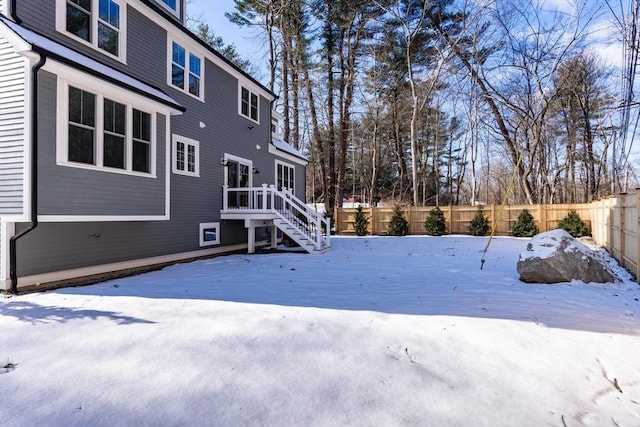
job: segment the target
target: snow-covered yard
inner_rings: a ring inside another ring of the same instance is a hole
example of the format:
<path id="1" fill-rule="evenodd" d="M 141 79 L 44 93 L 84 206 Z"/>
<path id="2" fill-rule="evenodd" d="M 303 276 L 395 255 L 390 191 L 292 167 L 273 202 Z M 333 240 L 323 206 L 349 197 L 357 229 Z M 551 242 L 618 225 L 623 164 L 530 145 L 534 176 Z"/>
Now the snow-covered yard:
<path id="1" fill-rule="evenodd" d="M 235 255 L 168 267 L 160 271 L 91 286 L 1 299 L 0 305 L 0 419 L 3 426 L 130 426 L 135 425 L 316 426 L 640 426 L 640 287 L 622 271 L 623 282 L 604 285 L 588 284 L 532 285 L 519 282 L 515 264 L 528 239 L 494 238 L 481 271 L 480 262 L 486 238 L 450 236 L 444 237 L 404 237 L 334 238 L 332 252 L 321 256 L 298 254 Z"/>

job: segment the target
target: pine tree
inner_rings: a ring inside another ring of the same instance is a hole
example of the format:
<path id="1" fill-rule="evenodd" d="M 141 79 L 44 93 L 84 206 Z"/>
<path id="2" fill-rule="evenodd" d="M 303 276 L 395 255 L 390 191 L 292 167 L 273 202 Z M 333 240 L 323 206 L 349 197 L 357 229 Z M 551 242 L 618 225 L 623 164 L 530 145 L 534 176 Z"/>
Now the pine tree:
<path id="1" fill-rule="evenodd" d="M 558 228 L 566 230 L 570 235 L 576 238 L 578 237 L 587 236 L 590 234 L 584 222 L 579 215 L 576 210 L 571 210 L 560 222 L 558 225 Z"/>
<path id="2" fill-rule="evenodd" d="M 472 236 L 483 236 L 487 234 L 489 230 L 489 222 L 485 215 L 483 211 L 482 206 L 478 206 L 478 209 L 475 215 L 471 221 L 469 227 L 469 231 Z"/>
<path id="3" fill-rule="evenodd" d="M 403 210 L 400 204 L 395 204 L 394 211 L 391 220 L 388 226 L 388 235 L 393 236 L 405 236 L 408 232 L 409 225 L 407 220 L 405 219 Z"/>
<path id="4" fill-rule="evenodd" d="M 429 215 L 425 221 L 424 226 L 427 234 L 434 236 L 442 236 L 446 231 L 445 219 L 444 214 L 439 207 L 436 207 L 430 211 Z"/>
<path id="5" fill-rule="evenodd" d="M 354 228 L 356 235 L 361 236 L 366 236 L 367 232 L 369 221 L 365 214 L 364 215 L 363 209 L 360 204 L 357 208 L 354 218 Z"/>
<path id="6" fill-rule="evenodd" d="M 534 218 L 528 209 L 524 209 L 518 216 L 516 221 L 512 227 L 512 235 L 516 237 L 532 237 L 538 233 L 538 229 L 534 222 Z"/>

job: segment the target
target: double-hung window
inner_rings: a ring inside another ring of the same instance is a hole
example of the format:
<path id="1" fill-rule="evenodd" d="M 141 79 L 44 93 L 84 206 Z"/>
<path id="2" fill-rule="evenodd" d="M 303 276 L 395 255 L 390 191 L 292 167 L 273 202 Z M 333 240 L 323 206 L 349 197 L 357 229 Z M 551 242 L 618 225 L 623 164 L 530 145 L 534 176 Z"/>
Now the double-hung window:
<path id="1" fill-rule="evenodd" d="M 69 35 L 81 42 L 99 50 L 124 62 L 126 46 L 126 6 L 122 0 L 56 0 L 56 29 Z"/>
<path id="2" fill-rule="evenodd" d="M 149 173 L 151 170 L 151 115 L 148 113 L 133 108 L 133 138 L 132 161 L 132 169 L 137 172 Z"/>
<path id="3" fill-rule="evenodd" d="M 66 133 L 58 136 L 62 144 L 57 156 L 59 164 L 115 172 L 148 175 L 155 175 L 155 114 L 148 112 L 106 96 L 99 92 L 66 84 L 60 81 L 61 93 L 67 92 L 68 100 L 62 110 L 67 122 Z"/>
<path id="4" fill-rule="evenodd" d="M 177 42 L 172 41 L 170 46 L 171 52 L 170 77 L 170 84 L 179 89 L 197 98 L 202 99 L 202 58 L 190 51 L 184 46 Z"/>
<path id="5" fill-rule="evenodd" d="M 259 99 L 258 95 L 252 92 L 248 89 L 244 87 L 241 87 L 240 94 L 240 114 L 256 122 L 259 122 Z"/>
<path id="6" fill-rule="evenodd" d="M 109 167 L 121 169 L 126 169 L 125 155 L 126 153 L 126 105 L 104 98 L 104 118 L 103 163 L 105 167 Z"/>
<path id="7" fill-rule="evenodd" d="M 199 176 L 199 142 L 191 139 L 176 135 L 173 135 L 172 141 L 173 149 L 173 161 L 172 170 L 175 174 L 191 176 Z"/>
<path id="8" fill-rule="evenodd" d="M 86 91 L 73 87 L 69 87 L 69 97 L 68 134 L 69 138 L 68 149 L 68 161 L 88 164 L 95 164 L 96 160 L 95 150 L 96 130 L 96 95 Z"/>

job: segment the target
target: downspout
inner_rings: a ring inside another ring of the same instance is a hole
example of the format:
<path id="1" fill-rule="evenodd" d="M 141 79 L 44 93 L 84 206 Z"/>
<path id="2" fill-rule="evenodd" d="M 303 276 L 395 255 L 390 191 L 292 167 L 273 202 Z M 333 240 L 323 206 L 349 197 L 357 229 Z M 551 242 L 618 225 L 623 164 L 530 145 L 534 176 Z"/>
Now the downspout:
<path id="1" fill-rule="evenodd" d="M 31 114 L 31 201 L 31 223 L 29 227 L 11 238 L 9 244 L 10 266 L 11 293 L 18 294 L 17 259 L 17 241 L 38 227 L 38 199 L 37 195 L 38 183 L 38 169 L 37 165 L 38 157 L 38 71 L 45 65 L 46 57 L 43 53 L 40 53 L 40 58 L 37 63 L 32 66 Z"/>
<path id="2" fill-rule="evenodd" d="M 17 12 L 17 0 L 11 0 L 10 7 L 10 15 L 13 21 L 17 24 L 21 24 L 22 20 L 18 17 Z"/>

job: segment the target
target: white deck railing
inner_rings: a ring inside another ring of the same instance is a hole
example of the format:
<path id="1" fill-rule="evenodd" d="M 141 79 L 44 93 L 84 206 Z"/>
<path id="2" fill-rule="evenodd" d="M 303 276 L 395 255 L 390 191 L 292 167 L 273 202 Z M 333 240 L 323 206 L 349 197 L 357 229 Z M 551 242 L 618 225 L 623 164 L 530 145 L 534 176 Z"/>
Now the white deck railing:
<path id="1" fill-rule="evenodd" d="M 289 190 L 277 190 L 274 185 L 264 184 L 260 187 L 229 188 L 223 185 L 223 212 L 227 213 L 258 214 L 270 213 L 284 221 L 301 233 L 315 245 L 316 249 L 320 250 L 329 246 L 330 232 L 330 221 L 318 212 L 310 208 L 301 200 L 296 197 Z"/>

